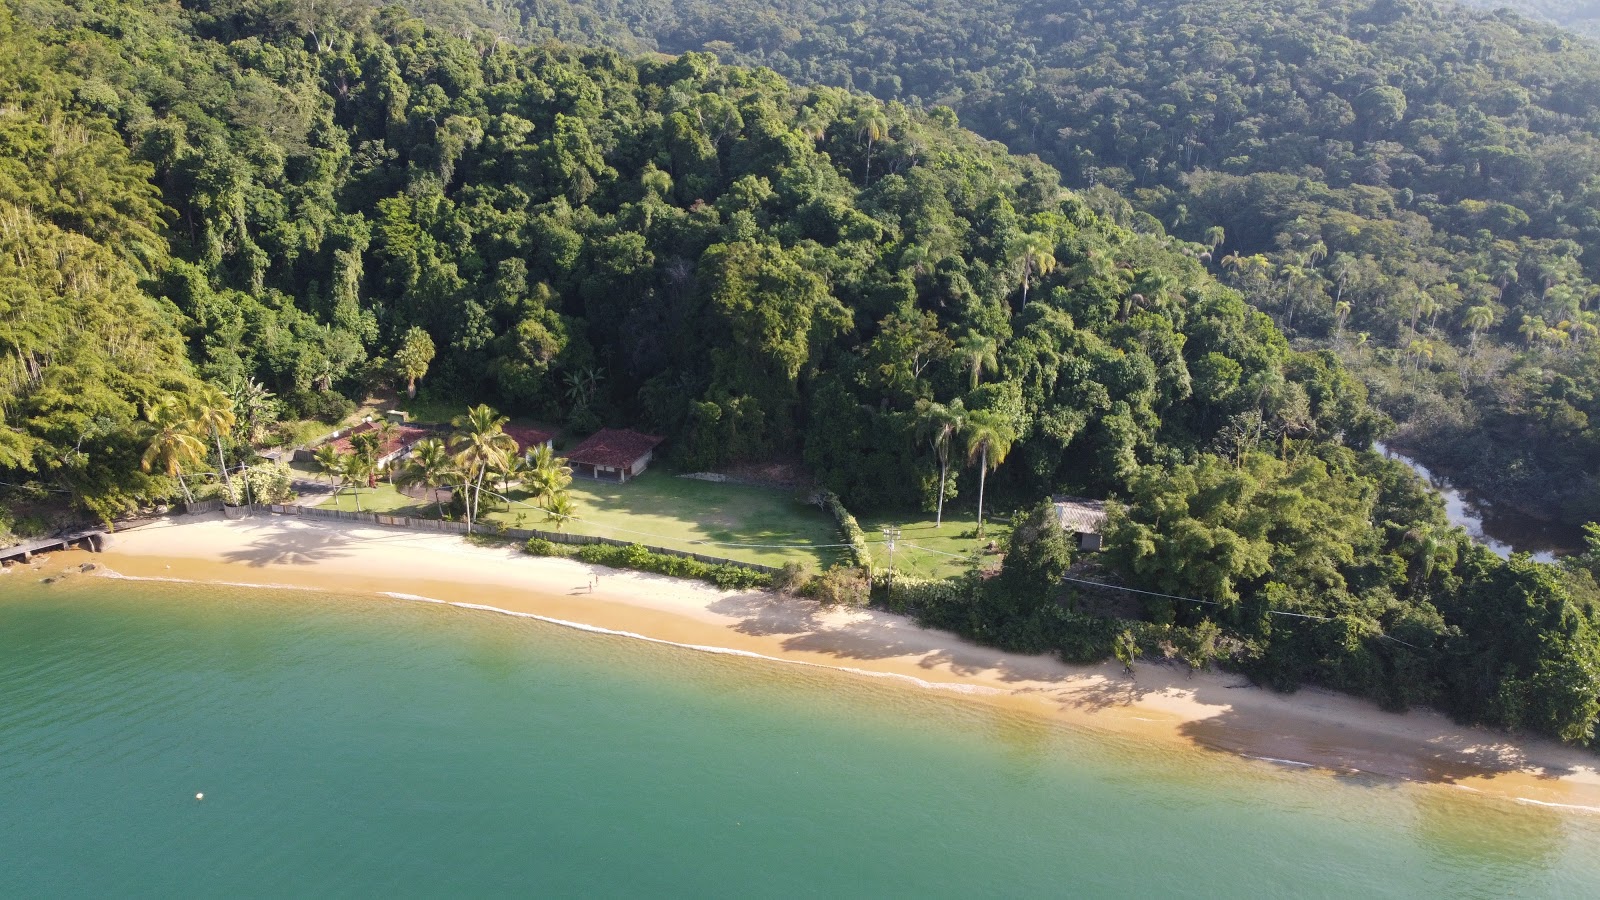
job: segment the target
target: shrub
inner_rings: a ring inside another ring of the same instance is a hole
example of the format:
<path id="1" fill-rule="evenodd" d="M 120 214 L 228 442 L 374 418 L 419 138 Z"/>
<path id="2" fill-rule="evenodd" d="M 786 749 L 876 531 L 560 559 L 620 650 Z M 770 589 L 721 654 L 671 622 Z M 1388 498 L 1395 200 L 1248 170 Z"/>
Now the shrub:
<path id="1" fill-rule="evenodd" d="M 554 542 L 541 538 L 535 537 L 529 539 L 524 546 L 527 553 L 538 556 L 553 556 L 562 555 Z"/>
<path id="2" fill-rule="evenodd" d="M 827 606 L 838 606 L 865 607 L 870 599 L 871 582 L 864 571 L 852 566 L 835 565 L 811 580 L 805 587 L 805 595 Z"/>
<path id="3" fill-rule="evenodd" d="M 813 578 L 806 566 L 797 562 L 789 562 L 784 564 L 779 572 L 772 576 L 772 587 L 776 590 L 787 593 L 800 593 Z"/>
<path id="4" fill-rule="evenodd" d="M 332 391 L 295 391 L 284 398 L 283 404 L 289 412 L 301 418 L 317 420 L 323 422 L 338 422 L 350 415 L 356 409 L 356 404 L 342 395 Z"/>
<path id="5" fill-rule="evenodd" d="M 732 563 L 711 564 L 690 558 L 655 552 L 642 545 L 635 544 L 623 546 L 596 543 L 581 546 L 576 554 L 579 559 L 590 564 L 644 571 L 674 577 L 689 578 L 711 582 L 724 589 L 748 589 L 769 587 L 772 583 L 772 575 Z"/>
<path id="6" fill-rule="evenodd" d="M 294 496 L 292 485 L 293 473 L 289 466 L 279 461 L 252 465 L 243 476 L 235 476 L 231 481 L 231 492 L 228 485 L 224 485 L 223 491 L 224 499 L 229 505 L 241 505 L 248 499 L 257 504 L 267 505 L 288 503 Z"/>
<path id="7" fill-rule="evenodd" d="M 866 537 L 857 520 L 843 505 L 837 494 L 830 491 L 824 491 L 822 497 L 824 505 L 836 520 L 846 541 L 850 546 L 857 565 L 869 573 L 873 570 L 871 555 Z"/>

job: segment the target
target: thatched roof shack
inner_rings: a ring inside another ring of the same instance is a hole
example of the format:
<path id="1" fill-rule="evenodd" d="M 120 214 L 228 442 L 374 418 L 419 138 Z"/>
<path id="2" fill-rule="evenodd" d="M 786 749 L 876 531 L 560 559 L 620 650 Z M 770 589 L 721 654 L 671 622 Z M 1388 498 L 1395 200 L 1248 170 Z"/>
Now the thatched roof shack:
<path id="1" fill-rule="evenodd" d="M 575 474 L 584 477 L 621 483 L 642 473 L 652 460 L 654 450 L 665 438 L 626 429 L 601 429 L 567 452 L 566 457 Z"/>
<path id="2" fill-rule="evenodd" d="M 1079 549 L 1087 551 L 1099 551 L 1102 547 L 1102 534 L 1107 520 L 1106 501 L 1064 496 L 1052 498 L 1062 530 L 1077 537 Z"/>

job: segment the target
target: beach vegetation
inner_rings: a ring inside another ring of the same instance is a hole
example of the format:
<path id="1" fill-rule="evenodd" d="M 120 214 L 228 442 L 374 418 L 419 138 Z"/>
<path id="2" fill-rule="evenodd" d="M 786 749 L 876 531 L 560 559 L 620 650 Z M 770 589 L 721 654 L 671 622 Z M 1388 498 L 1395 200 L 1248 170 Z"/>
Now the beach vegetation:
<path id="1" fill-rule="evenodd" d="M 802 591 L 803 595 L 818 602 L 824 606 L 864 607 L 870 602 L 871 581 L 866 572 L 858 566 L 834 565 L 823 571 L 805 583 Z"/>
<path id="2" fill-rule="evenodd" d="M 764 572 L 731 563 L 710 563 L 686 557 L 652 551 L 640 544 L 620 545 L 601 543 L 582 544 L 574 554 L 579 560 L 594 565 L 636 570 L 674 577 L 695 579 L 709 582 L 724 590 L 747 590 L 771 587 L 772 576 Z"/>

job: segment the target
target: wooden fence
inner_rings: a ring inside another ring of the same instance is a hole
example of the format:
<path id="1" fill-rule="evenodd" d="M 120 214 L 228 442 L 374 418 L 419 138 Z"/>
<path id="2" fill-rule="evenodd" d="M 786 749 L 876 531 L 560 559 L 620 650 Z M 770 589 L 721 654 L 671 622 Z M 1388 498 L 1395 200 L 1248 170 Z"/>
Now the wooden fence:
<path id="1" fill-rule="evenodd" d="M 465 522 L 429 519 L 373 513 L 334 510 L 300 506 L 275 505 L 258 507 L 274 514 L 353 522 L 418 531 L 454 534 L 467 534 Z M 476 533 L 508 538 L 523 542 L 533 538 L 540 538 L 554 543 L 571 545 L 600 544 L 625 547 L 639 543 L 597 536 L 529 529 L 493 527 Z M 780 568 L 749 562 L 642 544 L 649 552 L 694 560 L 711 565 L 730 564 L 769 574 L 779 573 Z"/>

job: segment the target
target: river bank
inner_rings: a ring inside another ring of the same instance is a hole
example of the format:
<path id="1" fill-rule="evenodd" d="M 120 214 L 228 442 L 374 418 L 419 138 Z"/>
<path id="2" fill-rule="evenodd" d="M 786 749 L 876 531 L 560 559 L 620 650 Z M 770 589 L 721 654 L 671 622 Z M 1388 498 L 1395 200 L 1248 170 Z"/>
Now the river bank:
<path id="1" fill-rule="evenodd" d="M 1460 727 L 1434 712 L 1390 714 L 1362 701 L 1313 689 L 1283 696 L 1249 686 L 1241 677 L 1142 664 L 1131 679 L 1116 665 L 1081 667 L 979 647 L 880 611 L 824 610 L 812 603 L 763 593 L 735 593 L 652 575 L 599 570 L 599 588 L 589 591 L 592 569 L 575 561 L 531 557 L 514 548 L 481 547 L 450 537 L 266 516 L 239 521 L 208 517 L 164 523 L 119 536 L 106 554 L 62 553 L 11 577 L 43 577 L 97 562 L 100 573 L 132 578 L 287 587 L 437 601 L 528 616 L 700 649 L 765 657 L 787 663 L 822 666 L 951 691 L 973 700 L 1042 713 L 1081 727 L 1131 736 L 1174 750 L 1205 748 L 1345 774 L 1362 773 L 1452 785 L 1532 802 L 1600 808 L 1600 777 L 1593 754 L 1543 741 L 1510 739 L 1490 731 Z"/>

